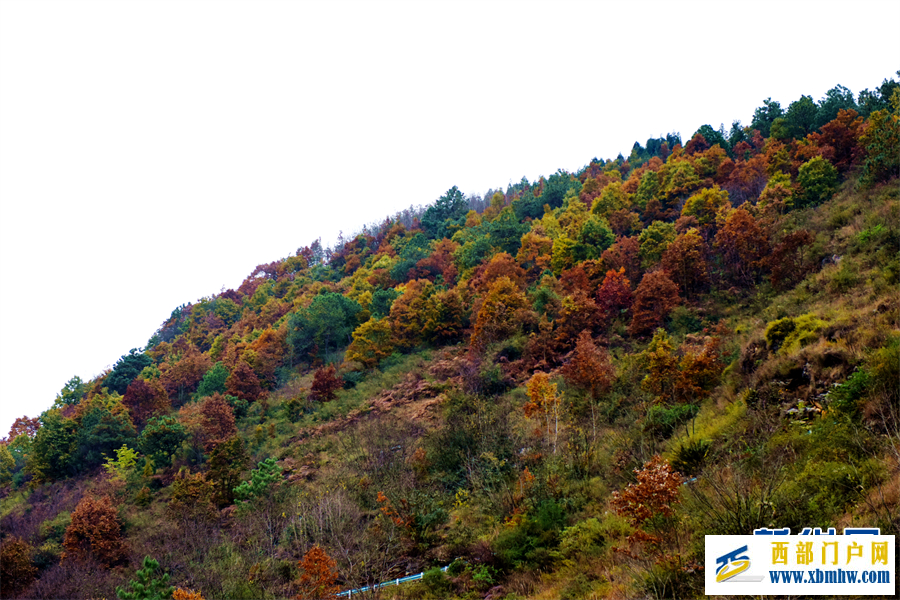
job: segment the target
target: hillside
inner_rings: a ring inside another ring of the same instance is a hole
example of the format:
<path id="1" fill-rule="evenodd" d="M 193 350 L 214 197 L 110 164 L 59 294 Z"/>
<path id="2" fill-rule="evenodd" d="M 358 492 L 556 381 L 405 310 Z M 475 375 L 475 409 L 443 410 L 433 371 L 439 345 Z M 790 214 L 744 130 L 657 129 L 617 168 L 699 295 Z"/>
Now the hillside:
<path id="1" fill-rule="evenodd" d="M 317 241 L 288 257 L 258 266 L 239 287 L 177 307 L 148 341 L 91 382 L 72 377 L 45 414 L 19 419 L 0 446 L 0 595 L 5 598 L 126 598 L 139 578 L 169 576 L 158 597 L 253 598 L 316 597 L 425 571 L 423 580 L 380 590 L 378 596 L 401 598 L 687 598 L 703 596 L 703 535 L 746 534 L 759 527 L 873 527 L 900 535 L 900 187 L 900 85 L 892 79 L 857 96 L 839 85 L 818 103 L 806 95 L 785 108 L 767 99 L 745 128 L 737 121 L 728 132 L 705 125 L 684 143 L 677 133 L 635 144 L 630 154 L 467 198 L 455 186 L 428 208 L 394 215 L 326 249 Z"/>

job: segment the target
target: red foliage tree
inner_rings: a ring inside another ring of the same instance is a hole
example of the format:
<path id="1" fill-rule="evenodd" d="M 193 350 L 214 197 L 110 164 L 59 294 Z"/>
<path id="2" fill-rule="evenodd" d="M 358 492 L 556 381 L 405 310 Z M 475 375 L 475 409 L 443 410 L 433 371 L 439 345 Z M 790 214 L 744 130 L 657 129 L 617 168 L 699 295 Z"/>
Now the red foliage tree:
<path id="1" fill-rule="evenodd" d="M 244 360 L 240 360 L 226 380 L 226 386 L 227 394 L 241 398 L 249 402 L 253 402 L 260 398 L 263 392 L 259 379 L 254 371 Z"/>
<path id="2" fill-rule="evenodd" d="M 40 426 L 40 422 L 38 418 L 28 418 L 27 415 L 16 419 L 10 429 L 8 437 L 9 442 L 13 440 L 20 435 L 25 434 L 28 438 L 33 438 L 37 432 Z"/>
<path id="3" fill-rule="evenodd" d="M 171 406 L 168 396 L 161 383 L 157 380 L 148 381 L 138 378 L 129 384 L 122 402 L 128 408 L 135 426 L 139 429 L 153 416 L 166 413 Z"/>
<path id="4" fill-rule="evenodd" d="M 126 558 L 126 546 L 121 534 L 121 524 L 116 510 L 109 496 L 98 498 L 86 496 L 79 503 L 71 516 L 71 522 L 65 531 L 63 543 L 65 550 L 63 559 L 78 559 L 92 555 L 100 561 L 110 566 L 123 562 Z"/>
<path id="5" fill-rule="evenodd" d="M 344 382 L 342 378 L 336 375 L 336 370 L 335 365 L 331 364 L 315 371 L 311 389 L 310 399 L 322 402 L 334 400 L 336 397 L 336 392 L 343 387 Z"/>
<path id="6" fill-rule="evenodd" d="M 634 336 L 645 335 L 662 325 L 664 319 L 680 301 L 677 285 L 670 280 L 663 270 L 648 273 L 643 277 L 635 293 L 635 299 L 632 309 L 632 321 L 629 327 L 629 333 Z"/>
<path id="7" fill-rule="evenodd" d="M 617 271 L 611 270 L 607 271 L 603 281 L 597 292 L 597 304 L 601 317 L 607 324 L 632 306 L 633 299 L 630 282 L 625 275 L 625 269 L 621 268 Z"/>
<path id="8" fill-rule="evenodd" d="M 786 289 L 806 276 L 809 270 L 808 259 L 808 249 L 814 241 L 814 236 L 807 230 L 798 230 L 784 236 L 780 243 L 775 246 L 767 260 L 771 272 L 770 279 L 773 285 L 780 289 Z"/>

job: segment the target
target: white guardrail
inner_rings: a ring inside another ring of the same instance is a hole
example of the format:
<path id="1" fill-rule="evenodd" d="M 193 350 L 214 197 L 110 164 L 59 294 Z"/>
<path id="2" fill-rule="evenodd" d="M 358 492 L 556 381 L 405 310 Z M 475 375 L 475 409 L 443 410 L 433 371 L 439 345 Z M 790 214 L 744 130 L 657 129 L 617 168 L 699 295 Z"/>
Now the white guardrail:
<path id="1" fill-rule="evenodd" d="M 353 594 L 361 594 L 376 589 L 418 580 L 422 579 L 425 572 L 421 572 L 417 574 L 391 580 L 370 586 L 343 591 L 336 594 L 337 597 L 343 597 L 352 598 Z M 450 566 L 446 566 L 439 569 L 443 572 L 446 572 Z"/>

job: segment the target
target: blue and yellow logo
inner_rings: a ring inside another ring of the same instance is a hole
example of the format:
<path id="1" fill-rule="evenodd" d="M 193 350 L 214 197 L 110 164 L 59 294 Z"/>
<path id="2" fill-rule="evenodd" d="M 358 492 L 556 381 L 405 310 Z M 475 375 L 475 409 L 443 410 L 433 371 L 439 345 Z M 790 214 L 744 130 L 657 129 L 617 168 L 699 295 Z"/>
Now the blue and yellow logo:
<path id="1" fill-rule="evenodd" d="M 749 557 L 745 554 L 749 546 L 745 545 L 716 559 L 717 566 L 716 571 L 716 581 L 717 583 L 726 581 L 747 570 L 750 565 Z"/>

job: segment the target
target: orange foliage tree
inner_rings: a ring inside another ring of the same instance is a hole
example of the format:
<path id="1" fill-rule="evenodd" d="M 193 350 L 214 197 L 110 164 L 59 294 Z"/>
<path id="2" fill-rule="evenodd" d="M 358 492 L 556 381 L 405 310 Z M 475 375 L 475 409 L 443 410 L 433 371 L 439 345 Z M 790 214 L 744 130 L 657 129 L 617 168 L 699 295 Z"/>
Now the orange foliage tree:
<path id="1" fill-rule="evenodd" d="M 673 282 L 677 284 L 684 295 L 690 297 L 705 289 L 709 283 L 709 276 L 706 257 L 707 247 L 697 229 L 691 228 L 686 232 L 676 237 L 663 254 L 662 261 L 662 267 Z"/>
<path id="2" fill-rule="evenodd" d="M 63 543 L 65 550 L 63 559 L 77 559 L 92 555 L 102 562 L 110 566 L 123 562 L 126 558 L 126 546 L 121 534 L 121 524 L 116 510 L 109 495 L 98 498 L 86 496 L 79 503 L 71 516 L 71 521 L 65 531 Z"/>
<path id="3" fill-rule="evenodd" d="M 673 470 L 666 460 L 657 455 L 647 462 L 642 469 L 634 471 L 638 482 L 628 485 L 622 492 L 613 492 L 611 502 L 614 512 L 626 518 L 634 527 L 641 527 L 658 514 L 667 518 L 673 514 L 673 505 L 679 501 L 678 495 L 682 482 L 681 476 Z"/>
<path id="4" fill-rule="evenodd" d="M 629 333 L 634 336 L 645 335 L 661 325 L 665 318 L 680 301 L 676 284 L 671 281 L 664 271 L 660 270 L 645 274 L 635 293 L 635 299 L 632 309 L 632 321 L 629 327 Z"/>
<path id="5" fill-rule="evenodd" d="M 736 209 L 729 214 L 723 226 L 716 234 L 714 246 L 722 258 L 726 274 L 734 283 L 746 285 L 754 282 L 759 274 L 765 258 L 769 250 L 769 246 L 767 237 L 751 214 L 743 209 Z"/>
<path id="6" fill-rule="evenodd" d="M 287 353 L 287 346 L 285 341 L 287 333 L 287 328 L 281 328 L 277 330 L 268 327 L 257 339 L 252 342 L 242 356 L 257 375 L 261 386 L 271 388 L 275 383 L 275 370 L 282 362 Z"/>
<path id="7" fill-rule="evenodd" d="M 596 401 L 600 395 L 608 390 L 614 377 L 614 371 L 608 354 L 605 349 L 596 346 L 589 331 L 583 331 L 579 336 L 575 350 L 567 363 L 562 367 L 561 372 L 566 381 L 589 392 L 591 400 L 591 410 L 593 438 L 596 439 Z"/>
<path id="8" fill-rule="evenodd" d="M 37 574 L 37 569 L 34 565 L 31 556 L 33 547 L 24 540 L 15 536 L 11 536 L 4 539 L 0 545 L 0 595 L 5 598 L 10 598 L 30 584 L 35 578 Z"/>
<path id="9" fill-rule="evenodd" d="M 617 238 L 616 242 L 609 248 L 602 253 L 600 260 L 604 269 L 616 271 L 623 268 L 625 276 L 632 284 L 639 281 L 641 277 L 639 249 L 640 251 L 640 244 L 637 236 L 623 237 Z"/>
<path id="10" fill-rule="evenodd" d="M 202 438 L 204 449 L 208 452 L 237 433 L 234 414 L 231 406 L 218 392 L 202 400 L 200 407 L 202 430 Z"/>
<path id="11" fill-rule="evenodd" d="M 188 346 L 182 354 L 170 355 L 160 367 L 162 374 L 160 380 L 168 395 L 176 407 L 184 403 L 196 389 L 205 374 L 212 367 L 212 360 L 205 354 L 200 352 L 193 346 Z M 175 344 L 173 348 L 179 345 Z"/>
<path id="12" fill-rule="evenodd" d="M 536 231 L 531 231 L 524 234 L 521 239 L 521 245 L 518 251 L 516 258 L 517 263 L 525 270 L 529 278 L 534 279 L 538 277 L 545 269 L 549 268 L 553 243 L 551 238 Z"/>
<path id="13" fill-rule="evenodd" d="M 557 453 L 557 445 L 562 407 L 561 403 L 562 399 L 558 393 L 556 383 L 551 383 L 548 373 L 539 372 L 534 374 L 528 382 L 526 388 L 529 400 L 524 406 L 525 416 L 539 421 L 546 431 L 546 440 L 551 444 L 553 453 Z"/>
<path id="14" fill-rule="evenodd" d="M 337 563 L 323 549 L 316 545 L 306 553 L 297 564 L 302 571 L 299 582 L 300 591 L 296 598 L 300 600 L 320 600 L 335 597 L 340 588 L 335 584 L 339 574 L 336 569 Z"/>
<path id="15" fill-rule="evenodd" d="M 514 259 L 508 254 L 504 252 L 496 253 L 486 264 L 477 267 L 474 275 L 469 282 L 470 288 L 479 294 L 483 294 L 491 285 L 495 281 L 500 277 L 507 277 L 517 285 L 520 289 L 525 287 L 526 274 L 524 269 L 516 263 Z"/>
<path id="16" fill-rule="evenodd" d="M 27 415 L 16 419 L 10 429 L 7 440 L 11 441 L 20 435 L 23 434 L 30 438 L 34 438 L 35 435 L 40 427 L 40 422 L 39 418 L 28 418 Z"/>

